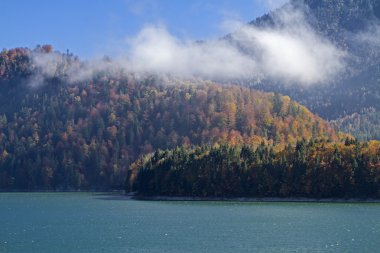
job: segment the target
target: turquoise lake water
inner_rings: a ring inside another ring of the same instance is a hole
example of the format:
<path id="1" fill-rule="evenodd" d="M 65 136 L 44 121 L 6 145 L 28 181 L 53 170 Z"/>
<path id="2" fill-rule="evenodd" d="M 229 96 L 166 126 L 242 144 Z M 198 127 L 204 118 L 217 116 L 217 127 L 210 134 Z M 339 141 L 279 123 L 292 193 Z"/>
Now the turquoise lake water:
<path id="1" fill-rule="evenodd" d="M 63 252 L 67 253 L 128 252 L 260 252 L 380 252 L 380 204 L 265 203 L 209 202 L 165 202 L 125 200 L 112 196 L 90 193 L 0 193 L 0 252 L 18 252 L 22 253 L 35 252 L 43 253 Z"/>

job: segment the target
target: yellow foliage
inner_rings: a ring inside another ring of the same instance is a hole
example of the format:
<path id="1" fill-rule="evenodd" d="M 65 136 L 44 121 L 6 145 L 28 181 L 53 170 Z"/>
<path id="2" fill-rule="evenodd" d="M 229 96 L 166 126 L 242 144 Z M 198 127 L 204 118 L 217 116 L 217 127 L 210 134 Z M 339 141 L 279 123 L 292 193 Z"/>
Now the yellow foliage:
<path id="1" fill-rule="evenodd" d="M 6 150 L 3 150 L 2 154 L 1 155 L 1 159 L 3 160 L 7 158 L 9 154 Z"/>
<path id="2" fill-rule="evenodd" d="M 81 97 L 79 96 L 75 96 L 74 98 L 75 102 L 76 102 L 80 103 L 81 101 Z"/>

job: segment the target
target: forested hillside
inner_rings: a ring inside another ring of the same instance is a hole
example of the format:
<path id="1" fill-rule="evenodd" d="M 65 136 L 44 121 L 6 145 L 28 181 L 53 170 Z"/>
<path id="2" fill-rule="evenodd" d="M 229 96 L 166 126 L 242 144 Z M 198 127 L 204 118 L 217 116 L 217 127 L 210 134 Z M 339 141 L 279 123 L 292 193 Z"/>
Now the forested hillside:
<path id="1" fill-rule="evenodd" d="M 130 164 L 141 155 L 160 149 L 174 148 L 178 146 L 190 147 L 194 145 L 224 143 L 234 146 L 243 143 L 256 146 L 263 142 L 280 150 L 289 144 L 294 145 L 299 140 L 321 138 L 333 141 L 339 139 L 333 128 L 327 123 L 287 97 L 272 93 L 265 93 L 236 86 L 225 86 L 206 81 L 166 79 L 150 76 L 142 78 L 122 70 L 110 72 L 100 71 L 90 78 L 77 81 L 70 81 L 69 70 L 73 65 L 81 68 L 82 62 L 70 54 L 61 54 L 53 51 L 51 46 L 43 46 L 32 50 L 21 48 L 1 51 L 0 59 L 0 189 L 108 189 L 122 187 Z M 41 57 L 54 57 L 61 60 L 52 73 L 38 67 L 31 57 L 36 53 Z"/>
<path id="2" fill-rule="evenodd" d="M 126 185 L 126 191 L 137 191 L 140 196 L 165 196 L 210 197 L 301 197 L 324 198 L 380 198 L 380 142 L 361 143 L 348 138 L 344 143 L 331 143 L 321 140 L 299 141 L 295 147 L 289 145 L 283 150 L 277 151 L 264 143 L 255 148 L 246 145 L 240 146 L 219 145 L 213 146 L 203 146 L 192 149 L 176 149 L 168 151 L 157 151 L 138 160 L 132 165 Z"/>

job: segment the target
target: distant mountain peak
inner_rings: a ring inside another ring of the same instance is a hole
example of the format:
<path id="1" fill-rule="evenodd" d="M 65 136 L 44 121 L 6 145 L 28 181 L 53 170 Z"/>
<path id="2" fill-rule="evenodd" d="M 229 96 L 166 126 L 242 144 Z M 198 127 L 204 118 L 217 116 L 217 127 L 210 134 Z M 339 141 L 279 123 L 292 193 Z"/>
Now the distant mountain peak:
<path id="1" fill-rule="evenodd" d="M 290 12 L 297 10 L 304 12 L 308 19 L 307 21 L 317 28 L 317 30 L 322 31 L 338 28 L 353 31 L 359 30 L 366 26 L 370 22 L 380 22 L 380 1 L 376 0 L 333 0 L 335 1 L 327 0 L 291 0 L 288 3 L 277 9 L 250 22 L 250 24 L 260 27 L 266 27 L 276 25 L 276 16 L 284 12 Z"/>

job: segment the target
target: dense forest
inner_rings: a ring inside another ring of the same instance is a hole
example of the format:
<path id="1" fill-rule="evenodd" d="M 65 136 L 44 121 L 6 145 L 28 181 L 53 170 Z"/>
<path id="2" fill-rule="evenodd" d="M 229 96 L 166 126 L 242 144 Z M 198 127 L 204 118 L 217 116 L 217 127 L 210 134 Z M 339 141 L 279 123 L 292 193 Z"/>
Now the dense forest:
<path id="1" fill-rule="evenodd" d="M 165 151 L 159 150 L 136 161 L 131 167 L 126 185 L 126 191 L 137 191 L 140 196 L 150 196 L 154 195 L 169 196 L 218 197 L 301 197 L 324 198 L 380 198 L 380 142 L 374 141 L 363 143 L 347 138 L 343 143 L 335 143 L 322 140 L 298 141 L 296 146 L 287 145 L 285 149 L 278 151 L 271 146 L 263 143 L 256 147 L 245 145 L 240 146 L 222 145 L 207 145 L 191 149 L 179 148 Z"/>
<path id="2" fill-rule="evenodd" d="M 83 63 L 73 55 L 54 52 L 51 46 L 47 45 L 32 50 L 25 48 L 3 50 L 0 54 L 0 189 L 54 189 L 58 190 L 77 189 L 110 189 L 123 187 L 128 168 L 140 155 L 147 154 L 159 149 L 171 149 L 179 146 L 190 147 L 204 144 L 225 143 L 232 145 L 244 144 L 256 146 L 263 142 L 267 145 L 275 147 L 276 152 L 303 139 L 309 140 L 319 138 L 336 142 L 340 137 L 329 124 L 289 98 L 275 93 L 266 93 L 231 85 L 221 85 L 206 81 L 196 80 L 177 80 L 173 78 L 160 78 L 152 76 L 138 77 L 122 70 L 110 72 L 100 71 L 90 78 L 73 82 L 70 78 L 70 71 L 75 67 L 82 68 Z M 52 71 L 48 72 L 40 67 L 32 57 L 37 54 L 40 59 L 53 58 L 59 60 Z"/>

